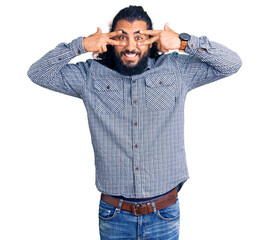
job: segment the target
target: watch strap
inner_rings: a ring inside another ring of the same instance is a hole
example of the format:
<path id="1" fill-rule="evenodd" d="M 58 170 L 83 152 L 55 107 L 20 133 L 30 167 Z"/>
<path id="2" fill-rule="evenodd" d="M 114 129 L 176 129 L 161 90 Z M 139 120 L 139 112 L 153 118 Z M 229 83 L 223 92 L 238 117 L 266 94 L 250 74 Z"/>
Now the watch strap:
<path id="1" fill-rule="evenodd" d="M 180 51 L 184 52 L 187 45 L 188 45 L 188 41 L 185 41 L 181 40 L 181 42 L 179 50 Z"/>

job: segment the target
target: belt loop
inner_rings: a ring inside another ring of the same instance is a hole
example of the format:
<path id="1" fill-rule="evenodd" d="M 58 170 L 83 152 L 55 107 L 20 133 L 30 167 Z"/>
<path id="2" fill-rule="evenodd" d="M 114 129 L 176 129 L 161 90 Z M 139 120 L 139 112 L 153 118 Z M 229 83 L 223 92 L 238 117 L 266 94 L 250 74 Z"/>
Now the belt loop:
<path id="1" fill-rule="evenodd" d="M 120 199 L 118 207 L 116 208 L 116 212 L 119 213 L 120 213 L 122 204 L 123 203 L 123 199 Z"/>
<path id="2" fill-rule="evenodd" d="M 156 205 L 155 207 L 155 202 L 153 201 L 152 200 L 151 205 L 152 205 L 154 214 L 158 213 L 157 212 Z"/>

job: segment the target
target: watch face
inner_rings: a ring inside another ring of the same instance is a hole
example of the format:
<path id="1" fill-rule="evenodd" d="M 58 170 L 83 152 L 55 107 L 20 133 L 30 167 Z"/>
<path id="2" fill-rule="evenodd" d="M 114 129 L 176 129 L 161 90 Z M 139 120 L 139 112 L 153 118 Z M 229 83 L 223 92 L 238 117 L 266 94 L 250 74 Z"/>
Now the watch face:
<path id="1" fill-rule="evenodd" d="M 181 33 L 179 36 L 182 41 L 189 41 L 191 37 L 189 34 L 185 33 Z"/>

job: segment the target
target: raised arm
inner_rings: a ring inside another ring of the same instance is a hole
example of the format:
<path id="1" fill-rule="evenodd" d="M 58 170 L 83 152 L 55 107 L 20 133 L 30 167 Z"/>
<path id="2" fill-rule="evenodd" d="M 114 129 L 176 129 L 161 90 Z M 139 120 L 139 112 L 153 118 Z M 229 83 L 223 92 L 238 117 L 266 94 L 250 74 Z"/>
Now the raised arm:
<path id="1" fill-rule="evenodd" d="M 237 53 L 231 50 L 223 45 L 209 40 L 207 37 L 203 36 L 199 38 L 192 35 L 185 50 L 188 56 L 184 55 L 174 54 L 175 59 L 178 64 L 181 71 L 186 84 L 187 90 L 189 91 L 195 88 L 217 80 L 231 75 L 235 73 L 241 68 L 242 62 L 240 58 Z"/>
<path id="2" fill-rule="evenodd" d="M 76 64 L 67 64 L 71 59 L 81 54 L 86 52 L 83 47 L 82 41 L 84 37 L 79 37 L 68 44 L 64 43 L 57 45 L 55 49 L 51 50 L 40 59 L 33 64 L 32 64 L 27 73 L 30 79 L 35 83 L 43 87 L 59 92 L 69 95 L 81 98 L 83 88 L 86 82 L 86 77 L 87 69 L 90 65 L 90 61 L 84 63 L 80 62 Z"/>
<path id="3" fill-rule="evenodd" d="M 189 55 L 183 55 L 176 52 L 173 53 L 174 59 L 178 65 L 186 85 L 188 91 L 192 89 L 230 75 L 236 73 L 243 63 L 237 53 L 218 43 L 211 41 L 205 36 L 199 38 L 192 35 L 184 52 Z M 170 50 L 176 50 L 180 48 L 181 42 L 179 38 L 179 34 L 169 28 L 168 24 L 166 24 L 163 30 L 151 30 L 143 31 L 143 34 L 149 35 L 152 37 L 139 44 L 151 44 L 156 41 L 158 49 L 163 52 L 167 52 Z"/>
<path id="4" fill-rule="evenodd" d="M 71 59 L 81 54 L 88 52 L 100 53 L 106 51 L 106 45 L 111 44 L 109 45 L 123 44 L 111 39 L 111 38 L 122 32 L 114 33 L 103 33 L 99 27 L 97 32 L 87 37 L 79 37 L 68 44 L 64 43 L 59 44 L 56 48 L 50 51 L 30 67 L 27 73 L 30 79 L 35 83 L 43 87 L 72 96 L 82 98 L 83 92 L 87 79 L 87 74 L 92 60 L 88 60 L 85 62 L 81 62 L 74 64 L 68 64 Z"/>

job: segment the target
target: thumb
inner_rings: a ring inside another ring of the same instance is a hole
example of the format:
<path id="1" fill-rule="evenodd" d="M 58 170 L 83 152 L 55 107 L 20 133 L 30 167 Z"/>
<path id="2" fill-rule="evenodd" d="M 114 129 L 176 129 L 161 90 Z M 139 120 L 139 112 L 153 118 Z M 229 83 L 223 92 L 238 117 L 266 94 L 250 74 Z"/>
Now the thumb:
<path id="1" fill-rule="evenodd" d="M 99 27 L 97 27 L 97 32 L 95 32 L 101 34 L 102 32 L 101 28 Z"/>
<path id="2" fill-rule="evenodd" d="M 168 23 L 166 23 L 164 27 L 164 30 L 167 31 L 171 30 Z"/>

